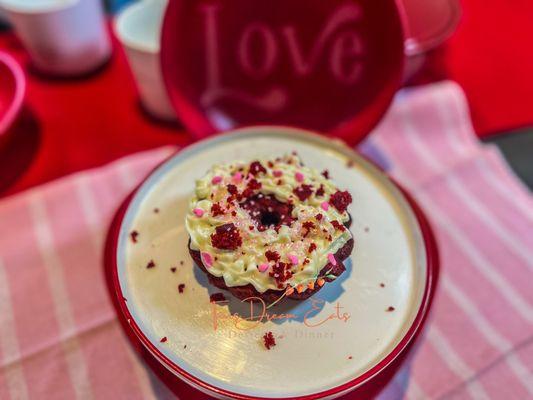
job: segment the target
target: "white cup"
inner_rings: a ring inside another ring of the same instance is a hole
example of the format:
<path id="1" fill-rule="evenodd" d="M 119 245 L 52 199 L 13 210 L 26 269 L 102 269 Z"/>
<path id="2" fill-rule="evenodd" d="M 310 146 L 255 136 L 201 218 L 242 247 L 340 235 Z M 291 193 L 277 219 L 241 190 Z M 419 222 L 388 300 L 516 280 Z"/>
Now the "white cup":
<path id="1" fill-rule="evenodd" d="M 116 18 L 114 25 L 115 32 L 125 51 L 138 88 L 142 103 L 149 112 L 160 119 L 169 120 L 176 120 L 176 114 L 170 103 L 163 79 L 160 61 L 160 41 L 163 18 L 167 3 L 167 0 L 144 0 L 130 5 L 123 10 Z"/>
<path id="2" fill-rule="evenodd" d="M 103 8 L 100 0 L 0 0 L 0 6 L 5 12 L 27 50 L 36 68 L 46 73 L 63 76 L 70 76 L 88 73 L 97 68 L 109 59 L 112 49 L 106 26 Z"/>

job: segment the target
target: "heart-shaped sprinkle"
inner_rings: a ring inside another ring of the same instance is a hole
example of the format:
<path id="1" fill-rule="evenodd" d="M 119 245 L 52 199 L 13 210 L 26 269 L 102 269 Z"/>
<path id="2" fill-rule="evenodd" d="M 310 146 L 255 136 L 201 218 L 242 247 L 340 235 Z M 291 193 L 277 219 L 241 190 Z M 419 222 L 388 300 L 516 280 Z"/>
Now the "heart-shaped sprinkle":
<path id="1" fill-rule="evenodd" d="M 203 216 L 205 211 L 204 210 L 199 208 L 195 208 L 193 211 L 193 212 L 196 216 L 200 218 L 201 217 Z"/>
<path id="2" fill-rule="evenodd" d="M 216 176 L 212 178 L 212 184 L 218 184 L 222 182 L 222 177 L 220 176 Z"/>
<path id="3" fill-rule="evenodd" d="M 323 202 L 321 203 L 321 207 L 324 211 L 328 211 L 329 209 L 329 203 L 327 202 Z"/>
<path id="4" fill-rule="evenodd" d="M 288 257 L 290 261 L 293 265 L 298 265 L 299 261 L 297 256 L 293 255 L 289 255 L 289 257 Z"/>
<path id="5" fill-rule="evenodd" d="M 296 181 L 300 183 L 304 181 L 304 175 L 302 173 L 298 172 L 295 175 L 295 177 Z"/>
<path id="6" fill-rule="evenodd" d="M 269 268 L 269 264 L 264 263 L 264 264 L 259 265 L 258 270 L 263 273 L 264 272 L 266 272 Z"/>

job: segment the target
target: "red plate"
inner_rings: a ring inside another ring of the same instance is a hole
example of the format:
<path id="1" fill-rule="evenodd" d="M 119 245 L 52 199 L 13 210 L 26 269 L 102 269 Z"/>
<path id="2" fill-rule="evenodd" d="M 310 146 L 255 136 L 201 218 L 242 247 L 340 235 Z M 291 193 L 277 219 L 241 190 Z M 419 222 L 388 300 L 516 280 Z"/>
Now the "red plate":
<path id="1" fill-rule="evenodd" d="M 387 109 L 393 96 L 401 84 L 404 61 L 404 39 L 400 15 L 395 0 L 293 0 L 289 2 L 282 0 L 259 1 L 255 0 L 170 0 L 164 23 L 161 50 L 163 74 L 171 100 L 183 123 L 198 139 L 219 131 L 257 124 L 273 124 L 286 125 L 333 133 L 352 145 L 361 141 L 371 130 Z"/>
<path id="2" fill-rule="evenodd" d="M 138 319 L 138 309 L 131 297 L 127 303 L 123 296 L 130 296 L 124 292 L 124 269 L 117 264 L 117 256 L 120 251 L 118 244 L 119 240 L 127 240 L 131 218 L 138 211 L 132 213 L 128 209 L 138 209 L 140 199 L 152 191 L 154 184 L 168 174 L 174 164 L 181 162 L 180 155 L 176 155 L 156 169 L 156 170 L 125 203 L 117 215 L 109 235 L 106 250 L 106 264 L 108 283 L 116 305 L 124 321 L 127 334 L 144 345 L 144 354 L 152 353 L 147 356 L 169 385 L 181 393 L 191 393 L 191 389 L 187 389 L 174 377 L 179 377 L 197 388 L 215 395 L 241 399 L 269 398 L 264 396 L 238 394 L 208 382 L 197 375 L 187 371 L 179 365 L 183 360 L 176 362 L 174 357 L 168 355 L 168 347 L 161 345 Z M 400 365 L 409 347 L 420 332 L 427 316 L 436 287 L 439 272 L 437 248 L 430 228 L 423 214 L 411 197 L 402 191 L 403 196 L 409 207 L 420 230 L 422 249 L 425 255 L 423 292 L 421 292 L 419 305 L 412 311 L 413 318 L 393 348 L 378 362 L 365 372 L 346 383 L 308 395 L 299 396 L 298 399 L 316 399 L 328 396 L 337 396 L 355 389 L 356 390 L 345 398 L 354 398 L 354 393 L 358 396 L 369 397 L 379 391 Z M 304 134 L 300 131 L 283 128 L 264 127 L 260 128 L 249 128 L 241 132 L 194 145 L 180 154 L 184 157 L 197 157 L 211 149 L 224 153 L 223 146 L 235 146 L 236 136 L 243 142 L 258 135 L 264 137 L 267 129 L 271 131 L 267 136 L 272 141 L 281 141 L 290 137 L 294 142 L 305 141 L 317 146 L 351 157 L 359 163 L 366 164 L 348 150 L 337 144 L 329 143 L 314 135 Z M 204 289 L 198 286 L 194 299 L 200 299 Z M 148 294 L 144 289 L 140 288 L 145 299 Z M 174 244 L 178 242 L 172 239 L 173 248 L 182 248 Z M 178 338 L 186 333 L 178 329 Z M 146 203 L 147 209 L 153 210 L 151 203 Z M 130 216 L 128 221 L 124 218 L 126 210 Z M 163 364 L 172 374 L 164 372 Z M 195 282 L 188 282 L 186 287 L 190 287 Z M 122 231 L 122 239 L 118 237 Z M 246 147 L 241 143 L 241 148 Z M 155 337 L 160 337 L 158 332 Z M 161 209 L 161 213 L 167 212 Z"/>

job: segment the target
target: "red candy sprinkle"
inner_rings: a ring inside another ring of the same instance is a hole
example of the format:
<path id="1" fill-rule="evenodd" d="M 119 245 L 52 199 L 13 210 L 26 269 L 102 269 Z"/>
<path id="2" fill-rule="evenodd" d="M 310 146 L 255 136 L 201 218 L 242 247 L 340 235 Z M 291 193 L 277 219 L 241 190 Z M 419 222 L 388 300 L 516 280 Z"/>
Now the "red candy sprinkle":
<path id="1" fill-rule="evenodd" d="M 210 302 L 222 302 L 226 301 L 226 299 L 223 293 L 215 293 L 210 295 Z"/>
<path id="2" fill-rule="evenodd" d="M 268 261 L 272 261 L 277 262 L 280 258 L 280 256 L 278 252 L 269 250 L 265 252 L 265 257 L 266 257 Z"/>
<path id="3" fill-rule="evenodd" d="M 183 293 L 184 292 L 185 284 L 180 284 L 179 283 L 178 288 L 179 293 Z"/>
<path id="4" fill-rule="evenodd" d="M 272 332 L 268 332 L 264 334 L 263 338 L 264 344 L 267 350 L 269 350 L 276 345 L 276 342 Z"/>
<path id="5" fill-rule="evenodd" d="M 313 192 L 312 187 L 313 186 L 304 184 L 299 187 L 293 190 L 293 193 L 298 197 L 300 201 L 304 201 L 309 198 L 312 194 Z"/>
<path id="6" fill-rule="evenodd" d="M 242 239 L 240 235 L 239 231 L 233 223 L 230 223 L 217 227 L 215 233 L 211 235 L 211 240 L 213 247 L 220 249 L 227 250 L 234 250 L 242 245 Z"/>
<path id="7" fill-rule="evenodd" d="M 253 175 L 256 176 L 260 173 L 266 173 L 267 171 L 259 161 L 255 161 L 250 164 L 249 172 Z"/>
<path id="8" fill-rule="evenodd" d="M 340 191 L 335 192 L 330 198 L 329 203 L 333 205 L 338 211 L 342 213 L 345 212 L 349 204 L 352 203 L 352 198 L 351 194 L 347 191 L 342 192 Z"/>
<path id="9" fill-rule="evenodd" d="M 219 203 L 214 203 L 211 208 L 211 212 L 214 217 L 225 214 L 225 212 Z"/>

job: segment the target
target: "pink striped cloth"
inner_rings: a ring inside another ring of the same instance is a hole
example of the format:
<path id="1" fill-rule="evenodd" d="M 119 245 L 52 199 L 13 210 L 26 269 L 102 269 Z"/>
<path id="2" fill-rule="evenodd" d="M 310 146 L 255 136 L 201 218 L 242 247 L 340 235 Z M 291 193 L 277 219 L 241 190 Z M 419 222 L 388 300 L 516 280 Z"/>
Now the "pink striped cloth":
<path id="1" fill-rule="evenodd" d="M 448 82 L 400 93 L 388 116 L 361 149 L 387 168 L 393 176 L 411 191 L 426 211 L 435 230 L 442 257 L 442 278 L 431 321 L 412 356 L 380 396 L 382 400 L 439 398 L 524 399 L 533 397 L 533 200 L 530 194 L 511 173 L 496 148 L 478 143 L 471 128 L 465 96 L 457 85 Z M 123 199 L 150 170 L 174 149 L 166 148 L 131 156 L 100 169 L 80 173 L 0 202 L 0 399 L 136 399 L 173 398 L 172 394 L 137 357 L 122 332 L 107 294 L 103 275 L 102 254 L 106 231 L 116 209 Z"/>

